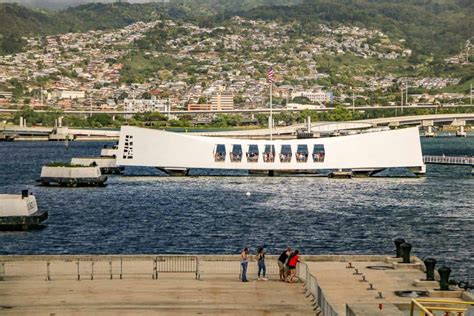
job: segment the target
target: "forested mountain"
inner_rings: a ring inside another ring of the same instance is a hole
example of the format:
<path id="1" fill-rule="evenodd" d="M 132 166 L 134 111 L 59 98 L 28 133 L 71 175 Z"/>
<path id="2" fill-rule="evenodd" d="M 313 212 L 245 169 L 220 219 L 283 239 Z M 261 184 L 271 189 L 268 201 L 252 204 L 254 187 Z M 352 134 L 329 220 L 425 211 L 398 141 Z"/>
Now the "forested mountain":
<path id="1" fill-rule="evenodd" d="M 304 0 L 273 0 L 175 0 L 168 3 L 143 3 L 139 4 L 123 3 L 91 3 L 57 12 L 26 8 L 15 4 L 0 4 L 0 53 L 11 53 L 19 51 L 23 45 L 18 37 L 67 32 L 86 31 L 92 29 L 119 28 L 138 21 L 148 21 L 162 17 L 188 20 L 192 20 L 206 26 L 218 25 L 236 14 L 247 18 L 273 20 L 294 20 L 299 22 L 299 28 L 294 32 L 310 32 L 317 29 L 316 25 L 320 23 L 336 23 L 380 29 L 391 36 L 406 39 L 408 47 L 412 48 L 416 54 L 428 55 L 432 53 L 442 56 L 459 51 L 460 45 L 474 36 L 474 1 L 468 0 Z"/>
<path id="2" fill-rule="evenodd" d="M 315 24 L 322 23 L 341 23 L 379 29 L 393 36 L 406 39 L 408 46 L 413 49 L 415 53 L 443 55 L 458 52 L 461 44 L 474 36 L 474 0 L 399 0 L 395 1 L 387 0 L 307 0 L 302 4 L 290 7 L 281 6 L 277 7 L 270 6 L 260 7 L 253 10 L 240 12 L 237 14 L 249 18 L 295 20 L 300 21 L 300 29 L 305 31 L 313 29 Z"/>

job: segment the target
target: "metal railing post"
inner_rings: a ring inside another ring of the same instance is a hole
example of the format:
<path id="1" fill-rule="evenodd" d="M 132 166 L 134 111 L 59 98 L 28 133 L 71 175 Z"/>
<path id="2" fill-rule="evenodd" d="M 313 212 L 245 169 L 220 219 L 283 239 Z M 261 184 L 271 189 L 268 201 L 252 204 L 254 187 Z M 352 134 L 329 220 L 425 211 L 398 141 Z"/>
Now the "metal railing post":
<path id="1" fill-rule="evenodd" d="M 76 264 L 77 264 L 77 280 L 80 280 L 80 261 L 78 260 Z"/>
<path id="2" fill-rule="evenodd" d="M 121 256 L 120 261 L 120 279 L 122 279 L 123 272 L 122 267 L 123 260 Z"/>
<path id="3" fill-rule="evenodd" d="M 91 280 L 93 280 L 94 276 L 94 262 L 95 261 L 91 260 Z"/>
<path id="4" fill-rule="evenodd" d="M 199 268 L 200 262 L 198 257 L 195 257 L 196 263 L 196 280 L 199 280 L 200 279 L 200 275 Z"/>
<path id="5" fill-rule="evenodd" d="M 109 265 L 110 277 L 111 281 L 113 278 L 113 274 L 112 265 L 112 261 L 109 261 Z"/>
<path id="6" fill-rule="evenodd" d="M 6 263 L 2 262 L 0 264 L 0 280 L 1 282 L 4 278 L 5 274 L 5 264 Z"/>
<path id="7" fill-rule="evenodd" d="M 46 267 L 46 274 L 47 272 L 46 277 L 46 281 L 50 281 L 50 262 L 47 262 Z"/>
<path id="8" fill-rule="evenodd" d="M 156 258 L 158 257 L 154 258 L 153 265 L 153 270 L 152 279 L 153 279 L 157 280 L 158 278 L 158 270 L 157 265 L 158 259 Z"/>

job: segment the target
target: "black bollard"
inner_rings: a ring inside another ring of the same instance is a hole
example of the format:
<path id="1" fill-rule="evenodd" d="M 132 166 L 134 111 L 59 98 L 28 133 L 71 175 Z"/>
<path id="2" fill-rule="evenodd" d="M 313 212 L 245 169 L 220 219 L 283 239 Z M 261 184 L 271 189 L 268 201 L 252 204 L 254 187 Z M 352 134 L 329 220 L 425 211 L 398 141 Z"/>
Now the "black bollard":
<path id="1" fill-rule="evenodd" d="M 396 248 L 396 258 L 401 258 L 402 256 L 401 247 L 400 249 L 401 244 L 405 243 L 405 240 L 401 238 L 399 238 L 394 241 Z"/>
<path id="2" fill-rule="evenodd" d="M 400 246 L 401 250 L 403 259 L 402 263 L 404 263 L 406 264 L 411 262 L 410 257 L 410 253 L 412 248 L 411 244 L 407 243 L 404 243 Z"/>
<path id="3" fill-rule="evenodd" d="M 443 266 L 437 270 L 440 276 L 440 290 L 445 291 L 449 291 L 449 276 L 451 272 L 451 270 L 449 267 Z"/>
<path id="4" fill-rule="evenodd" d="M 21 191 L 22 193 L 22 199 L 25 198 L 27 198 L 29 195 L 29 191 L 27 190 L 23 190 Z"/>
<path id="5" fill-rule="evenodd" d="M 429 281 L 434 281 L 434 271 L 437 261 L 433 258 L 426 258 L 424 261 L 425 266 L 426 270 L 426 280 Z"/>

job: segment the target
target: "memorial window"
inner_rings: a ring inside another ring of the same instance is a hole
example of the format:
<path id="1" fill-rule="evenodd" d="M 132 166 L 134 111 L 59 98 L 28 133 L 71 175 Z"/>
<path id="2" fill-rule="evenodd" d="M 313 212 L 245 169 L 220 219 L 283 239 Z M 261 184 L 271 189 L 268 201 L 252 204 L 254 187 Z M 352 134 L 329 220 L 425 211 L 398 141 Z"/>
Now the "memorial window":
<path id="1" fill-rule="evenodd" d="M 230 153 L 230 158 L 231 162 L 241 162 L 242 160 L 242 146 L 240 145 L 232 145 L 232 150 Z"/>
<path id="2" fill-rule="evenodd" d="M 270 163 L 275 161 L 275 146 L 273 145 L 265 145 L 265 149 L 263 153 L 263 161 L 267 163 Z"/>
<path id="3" fill-rule="evenodd" d="M 316 144 L 314 145 L 313 154 L 313 161 L 316 162 L 324 162 L 325 156 L 325 150 L 324 145 L 320 144 Z"/>
<path id="4" fill-rule="evenodd" d="M 252 144 L 254 145 L 249 145 L 247 155 L 247 162 L 254 163 L 258 162 L 259 151 L 258 146 L 259 145 Z"/>
<path id="5" fill-rule="evenodd" d="M 297 162 L 307 162 L 309 154 L 308 147 L 308 146 L 304 144 L 300 144 L 297 148 L 296 157 Z"/>
<path id="6" fill-rule="evenodd" d="M 280 157 L 280 162 L 284 163 L 288 163 L 291 162 L 292 152 L 291 145 L 283 145 L 281 146 Z"/>
<path id="7" fill-rule="evenodd" d="M 214 153 L 214 157 L 216 162 L 223 162 L 225 161 L 226 153 L 226 149 L 224 144 L 217 144 Z"/>

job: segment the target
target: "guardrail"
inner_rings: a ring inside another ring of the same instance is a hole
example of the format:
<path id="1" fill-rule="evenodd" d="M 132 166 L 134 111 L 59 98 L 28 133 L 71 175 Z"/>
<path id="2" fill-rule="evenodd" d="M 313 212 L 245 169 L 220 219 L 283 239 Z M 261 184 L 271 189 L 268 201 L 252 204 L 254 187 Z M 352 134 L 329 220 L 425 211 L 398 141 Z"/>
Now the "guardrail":
<path id="1" fill-rule="evenodd" d="M 338 316 L 338 314 L 330 304 L 327 300 L 325 295 L 322 289 L 319 285 L 316 278 L 311 274 L 308 266 L 304 263 L 299 262 L 297 268 L 297 276 L 300 280 L 304 282 L 305 289 L 305 293 L 307 293 L 307 297 L 312 296 L 313 298 L 313 303 L 315 306 L 315 310 L 318 315 L 325 316 Z"/>
<path id="2" fill-rule="evenodd" d="M 474 315 L 474 301 L 458 301 L 450 300 L 428 299 L 412 299 L 411 303 L 410 316 L 414 316 L 415 309 L 419 309 L 421 316 L 435 316 L 437 311 L 443 312 L 450 315 L 452 311 L 459 316 L 469 316 Z"/>
<path id="3" fill-rule="evenodd" d="M 349 307 L 350 306 L 346 304 L 346 316 L 357 316 L 357 314 Z"/>
<path id="4" fill-rule="evenodd" d="M 158 279 L 162 273 L 193 273 L 198 280 L 207 275 L 234 275 L 239 279 L 241 272 L 241 267 L 239 256 L 218 256 L 165 255 L 155 256 L 150 255 L 136 256 L 80 256 L 71 256 L 37 256 L 33 257 L 25 256 L 0 256 L 0 280 L 29 278 L 50 280 L 69 279 L 75 279 L 80 280 L 138 278 L 147 278 Z M 280 275 L 276 258 L 269 256 L 266 261 L 266 276 Z M 251 255 L 247 273 L 250 278 L 257 277 L 258 269 L 257 261 Z"/>

